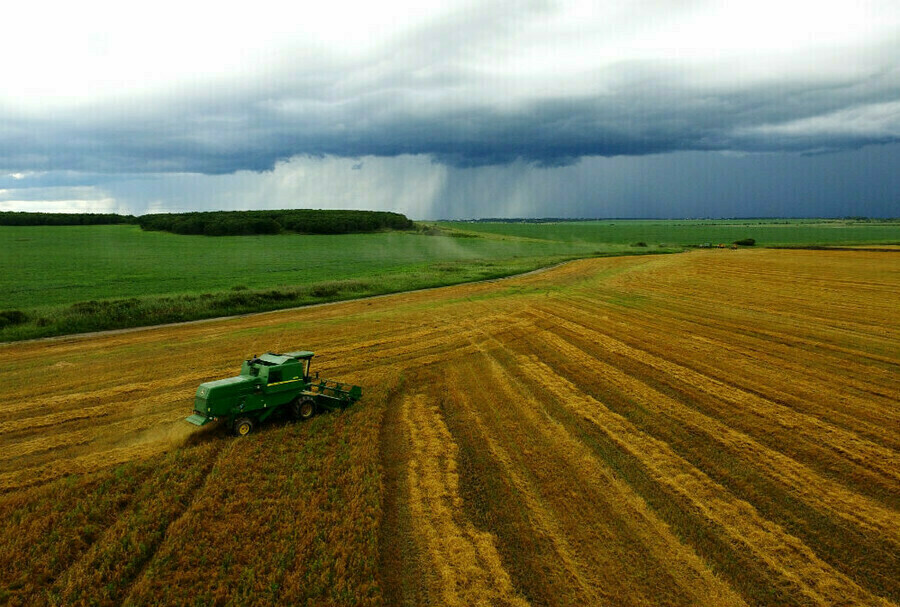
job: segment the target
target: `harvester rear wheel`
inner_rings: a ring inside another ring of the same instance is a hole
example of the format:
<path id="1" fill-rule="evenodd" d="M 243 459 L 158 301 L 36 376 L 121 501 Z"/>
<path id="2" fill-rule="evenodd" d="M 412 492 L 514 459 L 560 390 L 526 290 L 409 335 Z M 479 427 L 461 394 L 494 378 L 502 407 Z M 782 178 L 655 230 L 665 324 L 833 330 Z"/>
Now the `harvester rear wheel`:
<path id="1" fill-rule="evenodd" d="M 233 427 L 234 434 L 240 437 L 250 434 L 254 428 L 254 423 L 250 418 L 242 417 L 235 420 Z"/>
<path id="2" fill-rule="evenodd" d="M 311 418 L 316 412 L 315 401 L 311 398 L 302 398 L 304 399 L 299 399 L 292 404 L 292 413 L 295 420 L 305 420 Z"/>

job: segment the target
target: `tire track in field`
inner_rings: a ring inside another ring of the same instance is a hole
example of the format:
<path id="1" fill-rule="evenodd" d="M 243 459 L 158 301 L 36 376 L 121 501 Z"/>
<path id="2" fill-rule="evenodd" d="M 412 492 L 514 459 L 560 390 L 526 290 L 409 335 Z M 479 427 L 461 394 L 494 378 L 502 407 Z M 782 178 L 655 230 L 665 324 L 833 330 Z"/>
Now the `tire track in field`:
<path id="1" fill-rule="evenodd" d="M 684 305 L 676 300 L 672 304 L 673 310 L 666 310 L 666 315 L 678 314 L 681 309 L 690 318 L 698 317 L 715 319 L 716 324 L 729 328 L 736 333 L 765 340 L 777 345 L 788 345 L 812 353 L 820 352 L 841 357 L 851 362 L 865 361 L 879 365 L 884 373 L 892 373 L 898 368 L 898 362 L 892 356 L 873 351 L 873 345 L 878 342 L 881 346 L 881 351 L 890 353 L 895 342 L 889 339 L 873 340 L 869 335 L 863 340 L 864 344 L 855 344 L 843 345 L 846 341 L 836 343 L 836 335 L 821 324 L 810 322 L 786 321 L 770 311 L 764 309 L 751 314 L 749 310 L 739 307 L 740 317 L 733 312 L 721 310 L 725 303 L 721 301 L 717 307 L 705 301 L 693 299 Z M 805 335 L 797 335 L 797 328 L 802 328 Z"/>
<path id="2" fill-rule="evenodd" d="M 599 360 L 559 336 L 544 331 L 539 338 L 571 360 L 615 387 L 650 411 L 656 411 L 680 424 L 698 429 L 708 436 L 717 437 L 718 442 L 740 454 L 751 465 L 763 471 L 772 479 L 787 486 L 817 509 L 830 511 L 848 522 L 889 538 L 900 545 L 900 530 L 897 513 L 872 499 L 849 490 L 841 484 L 817 473 L 800 463 L 758 442 L 748 435 L 704 414 L 694 410 L 659 392 L 608 363 Z"/>
<path id="3" fill-rule="evenodd" d="M 525 353 L 540 352 L 573 382 L 591 385 L 590 394 L 602 401 L 605 394 L 615 403 L 614 410 L 631 419 L 647 434 L 669 443 L 680 456 L 702 470 L 741 499 L 749 501 L 766 517 L 800 538 L 833 567 L 855 580 L 871 592 L 896 599 L 900 588 L 892 575 L 900 553 L 897 537 L 897 513 L 875 502 L 875 507 L 880 510 L 881 524 L 872 523 L 871 518 L 879 519 L 879 513 L 870 516 L 871 499 L 847 491 L 846 487 L 836 486 L 837 496 L 830 491 L 835 488 L 789 458 L 764 448 L 748 437 L 711 419 L 712 425 L 703 426 L 704 416 L 687 406 L 651 389 L 616 367 L 592 360 L 592 354 L 583 354 L 581 359 L 569 351 L 560 352 L 561 343 L 539 335 L 519 350 Z M 535 342 L 546 339 L 546 347 Z"/>
<path id="4" fill-rule="evenodd" d="M 424 567 L 412 528 L 407 470 L 409 466 L 410 454 L 409 438 L 401 420 L 401 394 L 405 386 L 422 380 L 408 380 L 404 377 L 396 392 L 387 399 L 379 440 L 380 462 L 383 473 L 383 515 L 379 531 L 379 565 L 383 597 L 386 605 L 421 605 L 427 601 L 427 589 L 424 583 Z"/>
<path id="5" fill-rule="evenodd" d="M 880 343 L 879 349 L 886 354 L 896 351 L 897 328 L 894 311 L 899 304 L 896 281 L 881 280 L 882 288 L 875 292 L 864 291 L 866 285 L 873 284 L 872 276 L 890 276 L 897 263 L 869 256 L 855 254 L 844 257 L 829 255 L 805 258 L 761 252 L 729 259 L 713 256 L 693 256 L 681 271 L 666 273 L 653 270 L 644 274 L 644 285 L 629 284 L 625 290 L 653 294 L 664 307 L 664 315 L 676 313 L 717 320 L 742 317 L 743 322 L 750 320 L 756 333 L 761 335 L 772 327 L 790 332 L 801 326 L 815 338 L 805 344 L 812 352 L 816 347 L 851 353 L 858 357 L 872 356 L 882 362 L 891 362 L 873 352 L 873 343 Z M 839 336 L 831 330 L 831 325 L 849 320 L 862 321 L 870 328 L 865 330 L 865 347 L 858 347 L 859 339 L 851 332 Z M 783 318 L 792 308 L 805 313 L 811 318 L 801 315 Z M 866 280 L 860 279 L 860 268 L 866 263 Z M 777 268 L 777 273 L 772 275 L 771 268 Z M 852 302 L 852 308 L 846 308 L 847 302 Z"/>
<path id="6" fill-rule="evenodd" d="M 737 319 L 727 320 L 722 312 L 693 305 L 685 312 L 680 311 L 667 300 L 637 308 L 624 309 L 599 300 L 591 293 L 567 295 L 566 305 L 584 314 L 607 320 L 611 317 L 619 324 L 641 326 L 663 338 L 660 346 L 668 340 L 668 335 L 697 337 L 698 333 L 726 349 L 733 348 L 735 343 L 741 344 L 740 354 L 752 353 L 754 356 L 777 360 L 779 364 L 809 377 L 814 381 L 821 381 L 823 372 L 842 379 L 842 383 L 863 392 L 897 400 L 898 390 L 893 369 L 838 355 L 833 350 L 802 349 L 792 342 L 794 334 L 804 329 L 795 325 L 790 326 L 790 332 L 770 332 L 766 335 L 759 334 L 759 326 L 768 323 L 764 320 Z M 803 365 L 798 364 L 798 354 L 802 354 Z"/>
<path id="7" fill-rule="evenodd" d="M 457 465 L 457 447 L 444 422 L 436 405 L 429 403 L 426 396 L 417 394 L 403 399 L 401 406 L 401 418 L 411 441 L 411 455 L 407 472 L 412 523 L 425 555 L 432 563 L 435 573 L 430 585 L 434 599 L 447 606 L 488 605 L 524 606 L 528 604 L 515 590 L 496 550 L 495 537 L 477 529 L 463 516 Z"/>
<path id="8" fill-rule="evenodd" d="M 811 444 L 824 446 L 833 454 L 856 465 L 858 473 L 867 475 L 887 486 L 900 486 L 900 455 L 894 451 L 861 438 L 856 434 L 795 411 L 789 407 L 775 403 L 751 393 L 711 378 L 672 361 L 668 361 L 628 345 L 623 342 L 548 312 L 532 309 L 536 315 L 552 315 L 553 323 L 583 337 L 587 331 L 592 341 L 599 347 L 643 364 L 660 372 L 672 381 L 681 382 L 708 395 L 712 399 L 727 403 L 736 410 L 745 411 L 750 416 L 788 431 Z"/>
<path id="9" fill-rule="evenodd" d="M 578 303 L 551 306 L 553 313 L 596 332 L 602 332 L 631 346 L 643 349 L 655 355 L 667 355 L 693 370 L 808 415 L 814 415 L 845 430 L 858 433 L 884 447 L 895 449 L 900 446 L 900 439 L 891 428 L 900 423 L 900 411 L 894 412 L 891 405 L 900 399 L 900 392 L 863 383 L 829 369 L 829 382 L 823 383 L 822 370 L 815 361 L 809 360 L 803 365 L 796 363 L 797 353 L 793 352 L 792 360 L 772 359 L 770 350 L 755 350 L 744 342 L 726 341 L 709 335 L 709 325 L 673 323 L 657 314 L 653 325 L 637 313 L 629 314 L 627 324 L 618 315 L 614 320 L 605 315 L 603 324 L 590 317 L 591 307 Z M 852 393 L 847 389 L 866 391 L 866 397 Z M 824 386 L 835 389 L 825 391 Z"/>
<path id="10" fill-rule="evenodd" d="M 627 581 L 639 578 L 648 585 L 670 588 L 667 604 L 686 602 L 726 605 L 736 605 L 744 603 L 728 586 L 715 578 L 693 551 L 678 540 L 669 529 L 626 484 L 619 480 L 564 426 L 550 417 L 542 404 L 519 380 L 509 365 L 516 365 L 513 360 L 502 363 L 493 354 L 506 348 L 501 339 L 496 339 L 480 327 L 469 321 L 470 335 L 481 335 L 480 354 L 469 375 L 485 378 L 480 394 L 497 408 L 513 410 L 490 425 L 489 416 L 472 407 L 471 414 L 498 460 L 502 461 L 536 520 L 554 541 L 568 571 L 593 598 L 589 604 L 637 604 L 661 599 L 641 596 Z M 504 448 L 495 437 L 500 419 L 529 429 L 543 441 L 538 443 L 524 437 L 506 437 Z M 531 463 L 510 452 L 512 445 L 533 448 L 542 455 Z M 641 545 L 642 556 L 635 560 L 632 543 Z M 521 472 L 516 470 L 515 461 L 525 469 Z"/>
<path id="11" fill-rule="evenodd" d="M 164 465 L 154 472 L 135 494 L 129 506 L 98 538 L 91 546 L 54 581 L 51 593 L 60 595 L 63 603 L 73 603 L 93 588 L 102 588 L 107 602 L 121 602 L 135 582 L 140 578 L 165 538 L 170 526 L 183 515 L 206 486 L 210 473 L 226 450 L 222 444 L 213 443 L 191 451 L 190 466 L 182 465 L 174 471 Z M 159 510 L 152 507 L 158 492 L 171 493 L 174 485 L 183 491 Z M 212 457 L 206 457 L 208 451 L 212 451 Z"/>
<path id="12" fill-rule="evenodd" d="M 643 309 L 632 308 L 624 311 L 597 301 L 586 295 L 573 295 L 567 297 L 565 302 L 572 312 L 580 312 L 581 319 L 597 329 L 597 320 L 590 320 L 589 316 L 598 317 L 598 312 L 602 310 L 604 327 L 614 329 L 639 328 L 648 333 L 671 339 L 676 343 L 688 340 L 711 346 L 718 355 L 724 352 L 755 362 L 763 360 L 777 362 L 778 368 L 790 370 L 792 377 L 806 377 L 810 383 L 821 383 L 823 371 L 840 378 L 842 386 L 851 387 L 869 396 L 875 395 L 896 401 L 900 396 L 900 389 L 893 374 L 883 368 L 835 357 L 829 353 L 803 350 L 803 364 L 798 361 L 798 349 L 783 342 L 789 337 L 777 342 L 740 331 L 748 329 L 747 323 L 725 322 L 720 318 L 705 316 L 696 312 L 692 315 L 679 313 L 671 309 L 654 306 Z M 859 404 L 866 404 L 861 398 Z"/>
<path id="13" fill-rule="evenodd" d="M 478 403 L 472 402 L 471 394 L 457 388 L 463 380 L 455 369 L 448 373 L 450 380 L 447 388 L 449 399 L 448 406 L 458 409 L 466 424 L 483 440 L 490 458 L 498 464 L 503 474 L 511 483 L 515 491 L 515 498 L 523 504 L 527 510 L 530 526 L 529 532 L 545 540 L 552 552 L 553 567 L 562 570 L 560 576 L 565 582 L 564 589 L 557 588 L 560 592 L 565 591 L 565 602 L 582 605 L 598 605 L 607 601 L 610 595 L 598 588 L 588 573 L 594 568 L 579 555 L 578 551 L 569 540 L 552 508 L 541 499 L 527 469 L 523 469 L 515 456 L 517 450 L 503 446 L 511 443 L 499 436 L 495 425 L 490 424 L 478 411 Z M 531 449 L 527 449 L 526 456 L 534 453 Z M 523 449 L 523 443 L 512 442 Z"/>
<path id="14" fill-rule="evenodd" d="M 820 559 L 802 542 L 759 514 L 750 504 L 738 499 L 672 451 L 668 445 L 643 433 L 624 418 L 612 412 L 593 398 L 585 395 L 567 380 L 556 376 L 545 387 L 558 401 L 595 424 L 624 451 L 638 458 L 657 482 L 679 495 L 707 520 L 728 532 L 731 538 L 772 568 L 801 595 L 818 604 L 838 604 L 849 600 L 870 605 L 891 603 L 870 593 Z M 550 367 L 528 357 L 520 357 L 520 364 L 538 376 L 550 377 L 555 375 Z"/>
<path id="15" fill-rule="evenodd" d="M 221 441 L 215 448 L 214 457 L 203 463 L 201 469 L 200 482 L 193 485 L 185 495 L 186 500 L 181 500 L 170 516 L 165 520 L 164 529 L 142 560 L 139 569 L 132 574 L 126 588 L 120 594 L 122 604 L 135 604 L 130 602 L 134 590 L 145 576 L 149 567 L 167 538 L 171 529 L 176 528 L 179 524 L 192 509 L 200 497 L 204 494 L 213 476 L 213 472 L 220 463 L 229 456 L 235 446 L 234 442 L 226 443 Z"/>

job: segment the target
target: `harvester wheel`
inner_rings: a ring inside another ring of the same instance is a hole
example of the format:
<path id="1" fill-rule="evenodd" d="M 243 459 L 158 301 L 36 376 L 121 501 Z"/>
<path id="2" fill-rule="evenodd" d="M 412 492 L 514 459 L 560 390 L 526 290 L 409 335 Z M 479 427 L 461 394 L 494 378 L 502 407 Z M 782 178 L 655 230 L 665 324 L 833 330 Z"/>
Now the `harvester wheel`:
<path id="1" fill-rule="evenodd" d="M 315 413 L 315 401 L 311 398 L 304 398 L 294 402 L 292 406 L 292 411 L 294 419 L 299 420 L 305 420 L 311 418 Z"/>
<path id="2" fill-rule="evenodd" d="M 242 417 L 235 420 L 233 427 L 234 434 L 240 437 L 250 434 L 254 428 L 254 423 L 250 418 Z"/>

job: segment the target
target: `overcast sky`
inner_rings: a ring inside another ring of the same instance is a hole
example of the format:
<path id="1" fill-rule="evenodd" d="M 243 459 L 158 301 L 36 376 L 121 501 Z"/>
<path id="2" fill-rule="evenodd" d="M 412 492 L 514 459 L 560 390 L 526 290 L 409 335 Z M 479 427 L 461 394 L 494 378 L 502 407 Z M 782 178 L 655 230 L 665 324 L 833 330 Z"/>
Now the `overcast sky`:
<path id="1" fill-rule="evenodd" d="M 900 216 L 900 1 L 784 1 L 620 0 L 616 2 L 351 2 L 336 0 L 321 3 L 157 1 L 151 4 L 87 0 L 72 2 L 31 0 L 4 6 L 0 53 L 4 60 L 0 89 L 0 210 L 127 212 L 264 208 L 363 208 L 401 211 L 416 219 L 521 216 L 595 217 Z"/>

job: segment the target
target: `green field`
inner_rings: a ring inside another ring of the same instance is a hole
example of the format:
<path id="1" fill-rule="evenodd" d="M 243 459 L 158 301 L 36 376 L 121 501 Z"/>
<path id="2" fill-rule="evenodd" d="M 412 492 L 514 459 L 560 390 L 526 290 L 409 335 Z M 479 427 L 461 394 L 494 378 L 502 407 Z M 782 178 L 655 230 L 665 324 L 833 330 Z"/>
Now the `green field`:
<path id="1" fill-rule="evenodd" d="M 281 308 L 510 275 L 578 257 L 680 251 L 682 247 L 755 238 L 758 246 L 878 244 L 900 243 L 900 223 L 796 220 L 780 222 L 734 221 L 600 221 L 533 224 L 448 222 L 427 225 L 418 231 L 338 235 L 297 235 L 209 237 L 142 231 L 135 225 L 0 227 L 0 246 L 4 260 L 0 283 L 0 341 L 163 323 Z"/>
<path id="2" fill-rule="evenodd" d="M 416 232 L 386 232 L 370 234 L 207 237 L 143 231 L 132 225 L 66 226 L 0 227 L 0 242 L 6 262 L 0 280 L 0 341 L 136 326 L 266 310 L 463 282 L 514 274 L 573 257 L 628 252 L 628 247 L 611 245 L 600 248 L 594 244 L 487 237 L 462 238 Z M 24 311 L 26 322 L 4 323 L 4 310 Z"/>
<path id="3" fill-rule="evenodd" d="M 573 243 L 583 242 L 627 244 L 638 242 L 684 246 L 724 243 L 728 244 L 744 238 L 753 238 L 759 246 L 849 245 L 868 244 L 900 244 L 900 220 L 878 222 L 810 219 L 790 220 L 618 220 L 550 223 L 444 222 L 440 224 L 474 232 Z"/>
<path id="4" fill-rule="evenodd" d="M 537 257 L 591 253 L 596 247 L 566 242 L 528 242 L 482 238 L 448 238 L 401 232 L 340 235 L 292 235 L 223 237 L 185 236 L 162 232 L 143 232 L 136 226 L 0 227 L 0 245 L 8 261 L 0 281 L 0 309 L 67 303 L 102 298 L 197 293 L 230 289 L 239 285 L 254 289 L 323 282 L 328 280 L 369 278 L 384 273 L 413 273 L 429 269 L 434 262 L 508 259 L 517 256 Z"/>

